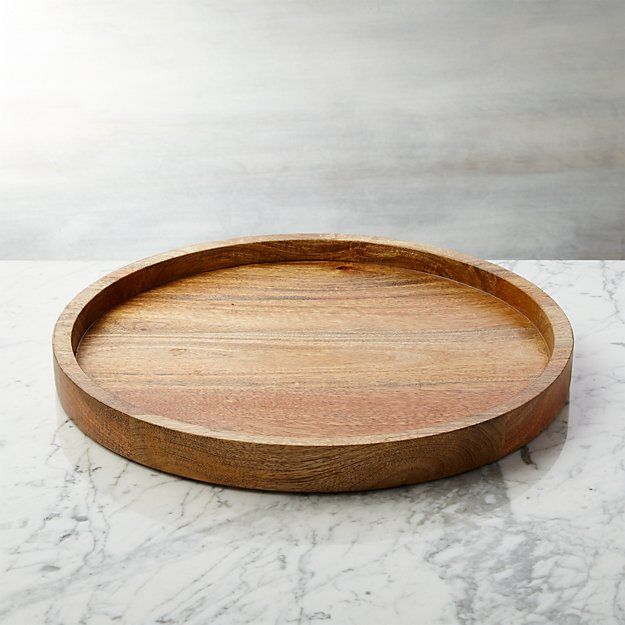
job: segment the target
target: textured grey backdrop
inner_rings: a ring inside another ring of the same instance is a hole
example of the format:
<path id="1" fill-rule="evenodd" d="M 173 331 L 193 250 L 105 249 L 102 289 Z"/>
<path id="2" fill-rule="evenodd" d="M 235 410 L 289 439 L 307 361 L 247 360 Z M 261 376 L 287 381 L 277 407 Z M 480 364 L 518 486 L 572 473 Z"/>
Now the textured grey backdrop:
<path id="1" fill-rule="evenodd" d="M 198 241 L 264 232 L 331 231 L 385 235 L 453 247 L 488 258 L 624 258 L 625 250 L 624 104 L 625 100 L 624 3 L 620 1 L 409 1 L 151 0 L 92 2 L 22 0 L 2 3 L 0 43 L 1 257 L 6 258 L 131 258 Z"/>

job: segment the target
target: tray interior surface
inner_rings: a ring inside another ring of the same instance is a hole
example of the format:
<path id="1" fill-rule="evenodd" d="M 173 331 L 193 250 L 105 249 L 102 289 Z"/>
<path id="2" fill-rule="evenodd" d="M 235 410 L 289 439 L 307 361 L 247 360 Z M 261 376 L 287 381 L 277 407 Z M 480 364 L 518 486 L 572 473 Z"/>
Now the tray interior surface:
<path id="1" fill-rule="evenodd" d="M 547 344 L 534 325 L 512 306 L 482 291 L 448 279 L 409 269 L 373 263 L 309 261 L 253 264 L 206 272 L 177 280 L 141 293 L 106 312 L 87 330 L 77 350 L 78 363 L 93 380 L 139 410 L 228 432 L 308 438 L 338 435 L 395 434 L 477 413 L 515 396 L 542 372 L 549 359 Z"/>

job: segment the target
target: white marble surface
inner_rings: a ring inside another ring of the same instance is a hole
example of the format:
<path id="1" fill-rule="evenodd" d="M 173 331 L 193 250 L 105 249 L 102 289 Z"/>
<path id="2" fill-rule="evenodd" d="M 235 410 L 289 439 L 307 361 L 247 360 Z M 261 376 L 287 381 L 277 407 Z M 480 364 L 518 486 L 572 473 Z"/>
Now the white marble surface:
<path id="1" fill-rule="evenodd" d="M 56 403 L 51 372 L 50 332 L 57 313 L 77 290 L 119 264 L 108 262 L 1 262 L 2 304 L 0 367 L 1 401 L 0 622 L 9 625 L 287 624 L 292 623 L 471 625 L 616 625 L 625 621 L 625 261 L 523 261 L 505 263 L 549 291 L 569 314 L 577 337 L 571 402 L 554 424 L 525 450 L 483 469 L 433 483 L 372 493 L 322 496 L 271 494 L 219 488 L 166 475 L 125 461 L 85 438 L 67 419 Z"/>
<path id="2" fill-rule="evenodd" d="M 102 0 L 5 0 L 0 6 L 0 207 L 0 259 L 104 259 L 146 256 L 168 248 L 245 234 L 314 231 L 348 232 L 420 240 L 486 257 L 543 258 L 625 258 L 625 36 L 625 2 L 619 0 Z"/>

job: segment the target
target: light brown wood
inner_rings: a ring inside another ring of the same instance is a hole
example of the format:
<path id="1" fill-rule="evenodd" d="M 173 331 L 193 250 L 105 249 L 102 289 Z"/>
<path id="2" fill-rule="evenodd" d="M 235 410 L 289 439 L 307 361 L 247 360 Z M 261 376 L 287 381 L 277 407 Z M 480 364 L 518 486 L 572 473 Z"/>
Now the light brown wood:
<path id="1" fill-rule="evenodd" d="M 524 445 L 548 425 L 565 402 L 570 382 L 573 340 L 569 323 L 557 304 L 535 286 L 503 268 L 459 254 L 420 245 L 341 235 L 289 235 L 232 240 L 168 253 L 128 266 L 95 283 L 70 303 L 58 320 L 53 341 L 57 387 L 64 408 L 85 433 L 119 454 L 161 470 L 219 484 L 284 491 L 337 491 L 379 488 L 443 477 L 488 463 Z"/>

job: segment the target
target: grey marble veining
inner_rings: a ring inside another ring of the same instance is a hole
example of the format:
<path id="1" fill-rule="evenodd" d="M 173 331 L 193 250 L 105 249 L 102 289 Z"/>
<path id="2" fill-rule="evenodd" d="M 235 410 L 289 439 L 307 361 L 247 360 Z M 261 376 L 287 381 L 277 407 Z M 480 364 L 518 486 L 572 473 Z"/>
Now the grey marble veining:
<path id="1" fill-rule="evenodd" d="M 389 0 L 285 1 L 275 0 L 147 0 L 94 2 L 18 0 L 0 6 L 0 259 L 104 259 L 147 256 L 166 248 L 246 234 L 325 231 L 366 234 L 425 241 L 486 257 L 543 258 L 625 258 L 625 4 L 620 0 Z"/>
<path id="2" fill-rule="evenodd" d="M 33 625 L 273 624 L 292 623 L 474 625 L 616 625 L 625 622 L 625 261 L 523 261 L 503 263 L 546 289 L 571 318 L 576 338 L 574 373 L 570 402 L 551 427 L 526 448 L 480 470 L 426 484 L 378 492 L 343 495 L 286 495 L 220 488 L 174 477 L 128 462 L 85 438 L 57 406 L 51 374 L 50 333 L 55 317 L 75 291 L 119 264 L 114 262 L 0 262 L 2 293 L 0 360 L 1 405 L 0 624 Z"/>

